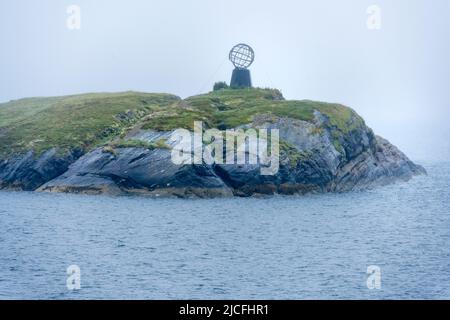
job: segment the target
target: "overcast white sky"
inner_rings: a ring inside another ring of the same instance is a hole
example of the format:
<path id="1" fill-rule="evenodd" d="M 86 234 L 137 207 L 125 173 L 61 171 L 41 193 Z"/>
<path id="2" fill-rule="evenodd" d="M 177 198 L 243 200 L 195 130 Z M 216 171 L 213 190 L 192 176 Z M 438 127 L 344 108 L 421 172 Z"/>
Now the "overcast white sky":
<path id="1" fill-rule="evenodd" d="M 31 96 L 50 96 L 89 92 L 130 90 L 173 93 L 185 97 L 210 90 L 215 81 L 230 79 L 232 66 L 227 60 L 228 51 L 234 44 L 242 42 L 250 44 L 256 52 L 256 59 L 251 68 L 254 86 L 280 88 L 287 99 L 308 99 L 343 103 L 355 109 L 377 133 L 392 141 L 414 159 L 438 158 L 443 160 L 450 159 L 449 127 L 450 105 L 450 0 L 317 0 L 311 1 L 295 0 L 259 1 L 231 0 L 39 0 L 0 0 L 0 102 Z M 368 6 L 377 4 L 382 10 L 381 30 L 369 30 L 366 25 Z M 69 30 L 66 25 L 68 6 L 73 4 L 81 7 L 81 30 Z"/>

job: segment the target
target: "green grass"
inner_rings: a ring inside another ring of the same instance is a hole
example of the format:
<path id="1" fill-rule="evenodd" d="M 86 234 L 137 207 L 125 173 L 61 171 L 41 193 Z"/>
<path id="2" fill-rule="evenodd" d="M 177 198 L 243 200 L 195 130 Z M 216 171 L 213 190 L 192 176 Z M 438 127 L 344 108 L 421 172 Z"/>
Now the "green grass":
<path id="1" fill-rule="evenodd" d="M 364 125 L 363 121 L 353 110 L 342 105 L 305 100 L 297 101 L 285 101 L 277 89 L 221 89 L 210 93 L 191 97 L 184 100 L 172 95 L 140 93 L 136 92 L 87 94 L 52 98 L 29 98 L 0 104 L 0 155 L 19 153 L 33 148 L 37 154 L 56 146 L 59 152 L 66 152 L 75 148 L 86 150 L 96 146 L 105 145 L 122 137 L 134 126 L 139 125 L 144 129 L 164 131 L 180 128 L 193 129 L 194 121 L 203 121 L 207 127 L 223 129 L 232 128 L 252 122 L 254 116 L 263 114 L 275 117 L 287 117 L 307 121 L 313 121 L 315 109 L 328 117 L 332 131 L 333 142 L 338 150 L 343 136 L 350 131 Z"/>
<path id="2" fill-rule="evenodd" d="M 296 167 L 299 161 L 305 160 L 311 157 L 312 155 L 311 151 L 300 151 L 292 145 L 287 142 L 288 141 L 280 140 L 279 144 L 280 148 L 280 150 L 287 154 L 289 161 L 291 167 Z"/>
<path id="3" fill-rule="evenodd" d="M 119 140 L 112 142 L 107 145 L 113 148 L 144 148 L 149 149 L 151 150 L 155 148 L 155 145 L 143 140 L 132 139 L 130 140 Z"/>
<path id="4" fill-rule="evenodd" d="M 351 109 L 342 105 L 305 100 L 297 101 L 291 101 L 279 100 L 280 94 L 278 90 L 268 89 L 224 89 L 188 98 L 162 113 L 156 115 L 144 124 L 144 129 L 169 130 L 177 128 L 193 129 L 193 121 L 203 121 L 208 127 L 224 129 L 250 123 L 255 115 L 268 114 L 279 117 L 287 117 L 307 121 L 312 121 L 316 110 L 329 117 L 331 125 L 344 134 L 364 124 L 363 120 Z"/>
<path id="5" fill-rule="evenodd" d="M 146 115 L 162 110 L 177 102 L 179 98 L 166 94 L 152 94 L 132 92 L 106 93 L 89 94 L 52 98 L 37 98 L 23 99 L 6 103 L 0 105 L 0 155 L 5 154 L 19 153 L 29 149 L 34 149 L 37 154 L 56 146 L 59 152 L 64 152 L 76 148 L 87 149 L 121 135 Z"/>
<path id="6" fill-rule="evenodd" d="M 106 149 L 104 150 L 111 150 L 111 148 L 115 149 L 116 148 L 143 148 L 152 150 L 158 148 L 164 149 L 168 149 L 170 148 L 167 144 L 164 139 L 161 139 L 157 141 L 153 142 L 149 142 L 142 140 L 136 139 L 132 139 L 126 140 L 120 139 L 111 142 L 107 144 L 104 148 Z"/>

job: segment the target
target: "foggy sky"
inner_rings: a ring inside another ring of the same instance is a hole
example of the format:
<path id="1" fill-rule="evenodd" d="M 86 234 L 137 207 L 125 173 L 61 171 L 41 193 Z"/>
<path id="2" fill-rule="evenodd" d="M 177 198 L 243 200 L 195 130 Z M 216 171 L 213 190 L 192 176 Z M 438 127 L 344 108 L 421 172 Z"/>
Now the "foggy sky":
<path id="1" fill-rule="evenodd" d="M 215 81 L 223 80 L 229 82 L 233 68 L 227 57 L 230 47 L 242 41 L 254 47 L 256 59 L 251 69 L 254 86 L 279 88 L 287 99 L 307 99 L 342 103 L 355 109 L 375 131 L 397 145 L 415 160 L 434 158 L 450 160 L 449 124 L 450 108 L 450 1 L 446 0 L 317 0 L 313 1 L 285 0 L 272 1 L 216 0 L 39 0 L 1 0 L 0 8 L 0 102 L 26 97 L 67 95 L 76 93 L 132 90 L 148 92 L 166 92 L 185 97 L 209 91 Z M 369 30 L 366 25 L 368 5 L 377 4 L 382 10 L 381 30 Z M 68 5 L 79 5 L 81 9 L 81 30 L 69 30 L 66 25 Z"/>

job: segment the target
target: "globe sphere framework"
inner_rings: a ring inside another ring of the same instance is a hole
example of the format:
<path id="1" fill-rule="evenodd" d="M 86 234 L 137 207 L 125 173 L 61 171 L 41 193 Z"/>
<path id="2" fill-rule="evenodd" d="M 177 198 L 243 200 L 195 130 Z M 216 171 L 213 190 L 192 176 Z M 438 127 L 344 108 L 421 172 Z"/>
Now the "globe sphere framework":
<path id="1" fill-rule="evenodd" d="M 253 63 L 254 59 L 254 53 L 253 49 L 249 46 L 245 44 L 238 44 L 232 48 L 229 54 L 229 59 L 237 69 L 246 69 Z"/>

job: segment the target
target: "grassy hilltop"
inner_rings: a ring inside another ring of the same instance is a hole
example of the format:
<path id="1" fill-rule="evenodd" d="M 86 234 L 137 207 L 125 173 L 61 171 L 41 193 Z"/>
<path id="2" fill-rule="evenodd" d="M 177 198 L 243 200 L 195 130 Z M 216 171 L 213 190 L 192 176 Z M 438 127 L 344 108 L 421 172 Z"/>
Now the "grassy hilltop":
<path id="1" fill-rule="evenodd" d="M 222 129 L 231 128 L 244 124 L 250 123 L 255 115 L 266 114 L 309 121 L 313 120 L 313 114 L 316 110 L 327 116 L 335 129 L 336 138 L 363 124 L 363 120 L 351 109 L 342 105 L 304 100 L 300 101 L 285 101 L 278 90 L 270 89 L 224 89 L 192 97 L 183 100 L 171 94 L 155 94 L 134 92 L 85 94 L 60 97 L 23 99 L 0 104 L 0 157 L 23 152 L 32 149 L 38 154 L 53 147 L 62 153 L 77 148 L 86 151 L 96 146 L 101 145 L 123 136 L 135 127 L 164 131 L 179 128 L 192 129 L 194 121 L 204 121 L 207 126 Z"/>
<path id="2" fill-rule="evenodd" d="M 176 96 L 165 94 L 153 94 L 133 92 L 126 92 L 122 93 L 104 93 L 88 94 L 49 98 L 31 98 L 8 102 L 0 105 L 0 155 L 19 153 L 33 148 L 38 154 L 55 146 L 62 152 L 75 148 L 88 149 L 98 144 L 123 134 L 126 130 L 134 125 L 143 117 L 147 115 L 169 107 L 180 99 Z"/>

